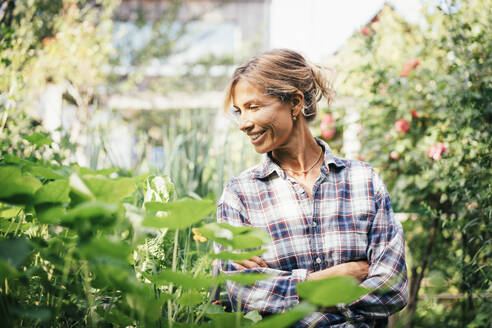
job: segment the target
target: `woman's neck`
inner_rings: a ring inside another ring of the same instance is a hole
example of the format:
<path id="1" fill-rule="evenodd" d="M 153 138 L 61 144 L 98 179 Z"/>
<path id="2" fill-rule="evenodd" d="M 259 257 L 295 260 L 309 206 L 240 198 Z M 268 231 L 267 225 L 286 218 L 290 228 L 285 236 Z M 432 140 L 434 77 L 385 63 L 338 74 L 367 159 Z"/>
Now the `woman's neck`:
<path id="1" fill-rule="evenodd" d="M 282 168 L 301 172 L 309 169 L 320 157 L 320 153 L 322 150 L 312 135 L 306 123 L 294 127 L 293 135 L 289 138 L 289 142 L 284 146 L 273 151 L 272 152 L 272 156 Z"/>

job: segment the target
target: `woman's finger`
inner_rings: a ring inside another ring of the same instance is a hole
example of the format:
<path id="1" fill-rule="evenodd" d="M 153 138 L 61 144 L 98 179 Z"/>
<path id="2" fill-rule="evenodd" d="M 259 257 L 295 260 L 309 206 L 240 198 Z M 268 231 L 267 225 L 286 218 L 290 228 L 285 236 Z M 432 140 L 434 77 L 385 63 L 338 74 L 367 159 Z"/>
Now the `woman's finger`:
<path id="1" fill-rule="evenodd" d="M 235 261 L 233 262 L 232 263 L 232 264 L 236 270 L 245 270 L 246 268 L 242 265 Z"/>
<path id="2" fill-rule="evenodd" d="M 249 269 L 255 268 L 260 266 L 260 265 L 252 261 L 248 260 L 245 260 L 238 262 L 243 266 Z"/>
<path id="3" fill-rule="evenodd" d="M 261 267 L 268 267 L 267 265 L 262 258 L 258 256 L 255 256 L 251 258 L 250 261 L 252 261 L 256 263 Z"/>

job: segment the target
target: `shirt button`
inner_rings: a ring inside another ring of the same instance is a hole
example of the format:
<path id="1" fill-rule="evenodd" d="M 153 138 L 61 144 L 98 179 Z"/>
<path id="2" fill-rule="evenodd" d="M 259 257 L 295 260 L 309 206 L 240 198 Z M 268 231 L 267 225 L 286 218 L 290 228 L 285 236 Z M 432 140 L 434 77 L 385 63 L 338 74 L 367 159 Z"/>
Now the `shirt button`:
<path id="1" fill-rule="evenodd" d="M 320 264 L 322 261 L 319 257 L 317 258 L 316 259 L 316 263 Z"/>
<path id="2" fill-rule="evenodd" d="M 312 223 L 312 227 L 316 227 L 317 225 L 317 224 L 314 220 Z"/>

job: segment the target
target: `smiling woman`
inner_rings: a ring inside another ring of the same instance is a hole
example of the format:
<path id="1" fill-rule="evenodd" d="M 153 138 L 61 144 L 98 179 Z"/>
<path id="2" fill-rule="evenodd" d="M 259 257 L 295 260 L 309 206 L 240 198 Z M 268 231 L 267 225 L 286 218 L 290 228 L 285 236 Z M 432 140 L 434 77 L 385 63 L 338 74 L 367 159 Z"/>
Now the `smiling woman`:
<path id="1" fill-rule="evenodd" d="M 240 130 L 249 136 L 256 151 L 263 154 L 262 162 L 228 181 L 218 205 L 217 220 L 236 226 L 249 226 L 265 230 L 270 236 L 272 241 L 261 256 L 242 261 L 220 261 L 219 268 L 225 275 L 240 272 L 259 272 L 273 275 L 270 279 L 260 281 L 249 287 L 229 282 L 227 288 L 233 306 L 239 307 L 244 311 L 258 310 L 263 313 L 282 312 L 300 302 L 295 285 L 306 280 L 319 280 L 338 275 L 349 275 L 359 280 L 363 286 L 376 291 L 362 297 L 351 304 L 340 304 L 336 308 L 314 313 L 297 323 L 295 327 L 325 327 L 339 324 L 344 327 L 364 327 L 385 326 L 389 315 L 404 307 L 408 297 L 402 226 L 395 220 L 388 194 L 381 180 L 368 164 L 335 157 L 325 142 L 312 136 L 307 123 L 316 117 L 318 101 L 324 96 L 330 103 L 333 95 L 333 90 L 321 67 L 310 64 L 299 53 L 289 50 L 274 50 L 258 56 L 236 69 L 226 95 L 224 109 L 231 108 Z"/>

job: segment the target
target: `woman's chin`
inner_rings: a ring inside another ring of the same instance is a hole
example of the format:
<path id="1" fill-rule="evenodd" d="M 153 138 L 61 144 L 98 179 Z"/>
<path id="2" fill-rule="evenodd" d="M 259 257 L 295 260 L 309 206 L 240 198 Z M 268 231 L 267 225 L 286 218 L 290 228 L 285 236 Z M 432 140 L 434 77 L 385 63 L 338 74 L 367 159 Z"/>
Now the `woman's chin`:
<path id="1" fill-rule="evenodd" d="M 259 146 L 254 146 L 255 151 L 259 154 L 263 154 L 268 152 L 268 150 L 265 150 L 263 147 Z"/>

